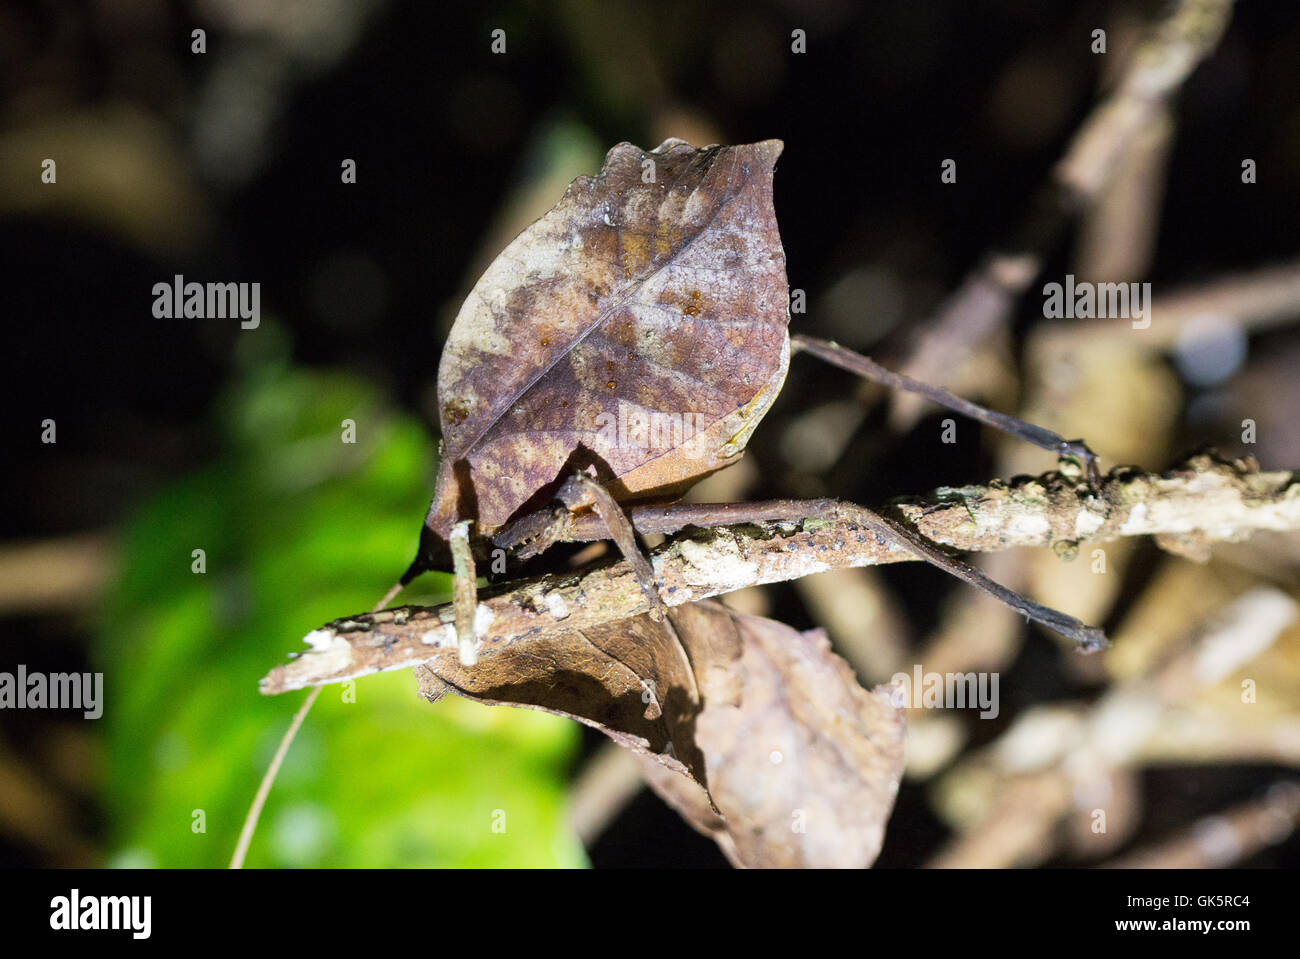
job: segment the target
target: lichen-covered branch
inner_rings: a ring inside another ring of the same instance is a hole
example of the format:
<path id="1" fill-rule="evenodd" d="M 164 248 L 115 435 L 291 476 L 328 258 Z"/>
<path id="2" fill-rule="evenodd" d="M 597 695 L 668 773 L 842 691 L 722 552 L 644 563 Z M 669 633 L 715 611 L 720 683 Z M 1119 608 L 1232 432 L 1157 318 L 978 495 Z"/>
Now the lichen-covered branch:
<path id="1" fill-rule="evenodd" d="M 1202 453 L 1161 475 L 1117 467 L 1096 490 L 1070 471 L 985 485 L 939 489 L 927 495 L 896 500 L 889 509 L 932 541 L 959 551 L 991 551 L 1020 546 L 1050 546 L 1066 561 L 1082 548 L 1124 536 L 1157 535 L 1162 546 L 1198 556 L 1214 541 L 1243 539 L 1258 530 L 1300 530 L 1300 483 L 1293 471 L 1261 472 L 1252 460 L 1227 462 Z M 672 607 L 754 585 L 792 580 L 834 568 L 917 560 L 911 550 L 847 521 L 805 520 L 723 526 L 677 537 L 654 552 L 652 559 L 663 602 Z M 613 561 L 590 569 L 521 580 L 482 592 L 476 616 L 480 660 L 509 645 L 560 630 L 579 630 L 646 613 L 650 606 L 629 563 Z M 288 664 L 274 668 L 261 682 L 267 694 L 342 681 L 375 672 L 409 668 L 431 658 L 431 647 L 456 647 L 457 639 L 452 605 L 436 607 L 402 607 L 333 621 L 305 637 L 311 649 Z"/>

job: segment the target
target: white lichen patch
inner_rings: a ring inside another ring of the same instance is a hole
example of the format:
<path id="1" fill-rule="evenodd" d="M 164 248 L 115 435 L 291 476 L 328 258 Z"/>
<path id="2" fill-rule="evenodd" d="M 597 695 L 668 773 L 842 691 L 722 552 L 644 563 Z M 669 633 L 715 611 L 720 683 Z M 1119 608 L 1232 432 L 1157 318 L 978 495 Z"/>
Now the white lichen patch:
<path id="1" fill-rule="evenodd" d="M 545 607 L 553 618 L 557 620 L 567 618 L 570 613 L 568 605 L 562 596 L 557 592 L 547 593 L 544 600 Z"/>
<path id="2" fill-rule="evenodd" d="M 1104 523 L 1104 516 L 1086 509 L 1081 509 L 1076 517 L 1074 539 L 1079 540 L 1086 539 L 1098 531 Z"/>
<path id="3" fill-rule="evenodd" d="M 476 607 L 473 624 L 475 637 L 482 637 L 495 619 L 495 615 L 487 605 L 481 603 Z"/>
<path id="4" fill-rule="evenodd" d="M 1147 520 L 1148 508 L 1145 503 L 1138 503 L 1132 509 L 1120 529 L 1121 535 L 1139 535 L 1147 532 Z"/>
<path id="5" fill-rule="evenodd" d="M 1022 511 L 1017 511 L 1012 516 L 1005 529 L 1005 536 L 1012 541 L 1023 541 L 1037 542 L 1046 537 L 1050 532 L 1050 521 L 1044 514 Z"/>
<path id="6" fill-rule="evenodd" d="M 454 627 L 450 626 L 444 626 L 438 629 L 430 629 L 424 632 L 421 637 L 421 644 L 441 647 L 454 646 L 458 643 Z"/>
<path id="7" fill-rule="evenodd" d="M 325 628 L 312 631 L 303 638 L 303 642 L 307 645 L 311 647 L 311 652 L 316 653 L 328 651 L 336 636 L 333 630 Z"/>
<path id="8" fill-rule="evenodd" d="M 312 649 L 291 666 L 299 669 L 308 668 L 303 664 L 310 663 L 310 671 L 315 675 L 332 675 L 346 671 L 352 662 L 353 654 L 351 645 L 347 640 L 330 629 L 317 629 L 308 634 L 303 640 Z"/>
<path id="9" fill-rule="evenodd" d="M 441 648 L 457 648 L 459 644 L 458 637 L 454 623 L 447 623 L 437 628 L 427 630 L 421 635 L 420 640 L 423 645 L 434 646 Z M 474 619 L 474 629 L 476 638 L 482 636 L 495 619 L 495 614 L 484 604 L 480 604 L 476 607 Z"/>
<path id="10" fill-rule="evenodd" d="M 683 574 L 684 581 L 693 586 L 705 586 L 722 591 L 737 589 L 751 584 L 758 573 L 758 567 L 743 557 L 736 541 L 723 537 L 717 537 L 706 544 L 687 539 L 680 544 L 680 554 L 686 565 Z"/>

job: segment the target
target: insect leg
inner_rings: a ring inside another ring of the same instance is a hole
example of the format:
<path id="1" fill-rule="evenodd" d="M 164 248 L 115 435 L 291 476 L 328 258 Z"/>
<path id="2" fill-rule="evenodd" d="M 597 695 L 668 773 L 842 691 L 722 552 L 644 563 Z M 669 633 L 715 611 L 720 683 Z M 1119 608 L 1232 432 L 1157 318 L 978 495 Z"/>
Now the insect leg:
<path id="1" fill-rule="evenodd" d="M 1039 604 L 990 579 L 974 567 L 951 555 L 907 525 L 862 506 L 834 499 L 823 498 L 810 500 L 781 500 L 736 504 L 675 504 L 632 508 L 630 519 L 615 507 L 630 536 L 633 527 L 637 532 L 670 534 L 687 527 L 705 528 L 746 523 L 777 522 L 798 522 L 808 519 L 850 522 L 906 547 L 920 558 L 978 588 L 982 589 L 1028 618 L 1071 640 L 1085 651 L 1093 651 L 1109 645 L 1103 632 L 1057 610 Z M 615 525 L 601 516 L 576 517 L 569 531 L 574 540 L 598 539 L 610 535 L 602 527 Z M 636 556 L 648 571 L 649 563 L 637 551 Z M 635 567 L 638 561 L 625 549 L 624 554 Z M 653 574 L 639 574 L 643 585 Z"/>
<path id="2" fill-rule="evenodd" d="M 592 499 L 596 514 L 606 527 L 608 536 L 613 539 L 625 558 L 635 570 L 641 588 L 651 606 L 650 616 L 658 622 L 664 618 L 665 606 L 659 593 L 652 566 L 636 540 L 633 525 L 605 487 L 584 472 L 578 472 L 570 483 L 576 482 L 576 486 Z M 571 487 L 567 482 L 560 495 L 562 499 Z"/>
<path id="3" fill-rule="evenodd" d="M 468 535 L 469 521 L 460 521 L 452 527 L 449 541 L 453 560 L 453 601 L 459 660 L 462 665 L 471 666 L 477 662 L 475 619 L 477 604 L 476 569 Z"/>
<path id="4" fill-rule="evenodd" d="M 1068 440 L 1054 432 L 1009 415 L 993 411 L 957 396 L 946 390 L 886 369 L 867 357 L 827 340 L 803 335 L 791 337 L 792 352 L 805 351 L 830 364 L 892 388 L 919 394 L 942 406 L 981 422 L 1061 456 L 1077 457 L 1085 465 L 1090 483 L 1099 486 L 1100 478 L 1096 455 L 1083 440 Z"/>

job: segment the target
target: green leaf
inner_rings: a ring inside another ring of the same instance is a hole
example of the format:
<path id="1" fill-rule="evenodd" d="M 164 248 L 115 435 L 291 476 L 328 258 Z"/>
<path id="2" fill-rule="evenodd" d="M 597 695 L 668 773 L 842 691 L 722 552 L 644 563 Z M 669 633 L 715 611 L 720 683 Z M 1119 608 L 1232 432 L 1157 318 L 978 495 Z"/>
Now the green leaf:
<path id="1" fill-rule="evenodd" d="M 413 556 L 432 474 L 432 450 L 421 425 L 392 412 L 373 388 L 347 376 L 263 365 L 219 405 L 225 450 L 218 462 L 164 490 L 142 508 L 125 533 L 122 574 L 106 605 L 99 648 L 105 682 L 110 862 L 117 865 L 222 866 L 228 862 L 259 780 L 303 695 L 262 697 L 256 680 L 322 622 L 369 608 Z M 325 689 L 283 765 L 248 857 L 248 865 L 293 867 L 508 866 L 581 866 L 586 858 L 565 817 L 565 777 L 579 742 L 575 724 L 536 712 L 486 707 L 452 698 L 432 706 L 416 698 L 416 681 L 406 670 Z M 445 600 L 448 578 L 427 576 L 406 600 Z M 356 443 L 342 442 L 344 419 L 355 421 Z M 196 549 L 205 553 L 206 572 L 192 572 Z"/>

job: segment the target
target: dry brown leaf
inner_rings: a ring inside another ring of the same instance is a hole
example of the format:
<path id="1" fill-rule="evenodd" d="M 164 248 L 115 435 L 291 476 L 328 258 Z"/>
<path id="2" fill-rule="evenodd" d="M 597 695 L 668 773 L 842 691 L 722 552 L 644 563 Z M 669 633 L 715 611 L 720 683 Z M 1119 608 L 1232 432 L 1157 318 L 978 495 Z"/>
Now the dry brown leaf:
<path id="1" fill-rule="evenodd" d="M 832 652 L 823 631 L 800 633 L 776 620 L 736 615 L 743 646 L 739 673 L 719 678 L 731 687 L 732 697 L 707 698 L 695 726 L 695 741 L 705 757 L 708 793 L 722 816 L 727 835 L 722 847 L 734 864 L 755 867 L 866 867 L 876 860 L 903 769 L 903 712 L 893 704 L 888 686 L 869 692 L 858 685 L 848 664 Z"/>
<path id="2" fill-rule="evenodd" d="M 877 856 L 903 769 L 903 712 L 892 704 L 888 687 L 865 691 L 821 631 L 802 633 L 769 619 L 737 614 L 716 603 L 701 601 L 670 611 L 671 632 L 644 616 L 588 630 L 545 635 L 483 656 L 473 668 L 462 667 L 450 648 L 417 669 L 423 695 L 434 700 L 449 691 L 486 703 L 525 706 L 568 716 L 596 727 L 643 758 L 648 782 L 696 828 L 716 839 L 733 864 L 754 867 L 865 867 Z"/>
<path id="3" fill-rule="evenodd" d="M 785 263 L 772 202 L 772 177 L 781 142 L 699 149 L 673 139 L 648 153 L 624 142 L 610 151 L 600 175 L 576 179 L 556 207 L 507 246 L 475 286 L 450 332 L 439 369 L 438 392 L 444 443 L 437 486 L 412 574 L 423 565 L 442 565 L 439 546 L 468 519 L 481 537 L 548 502 L 575 467 L 598 466 L 604 494 L 620 501 L 676 497 L 702 477 L 735 461 L 784 381 L 790 351 Z M 885 692 L 866 693 L 824 638 L 710 603 L 681 605 L 665 618 L 641 616 L 592 628 L 532 636 L 488 652 L 472 667 L 444 652 L 417 668 L 423 694 L 434 701 L 449 691 L 480 701 L 542 709 L 589 723 L 648 761 L 650 782 L 696 827 L 715 837 L 734 864 L 751 866 L 866 866 L 875 860 L 902 771 L 902 715 Z M 621 551 L 638 555 L 629 527 Z M 599 513 L 608 524 L 618 508 L 612 500 Z"/>
<path id="4" fill-rule="evenodd" d="M 595 453 L 614 473 L 610 489 L 618 500 L 679 493 L 693 481 L 734 461 L 783 384 L 788 358 L 788 292 L 784 257 L 772 203 L 772 176 L 781 141 L 697 149 L 678 139 L 647 152 L 625 142 L 611 149 L 599 175 L 575 179 L 557 205 L 510 244 L 484 273 L 462 307 L 444 349 L 437 384 L 444 449 L 426 529 L 443 542 L 456 520 L 477 520 L 480 534 L 493 531 L 528 503 L 545 503 L 575 452 Z"/>

